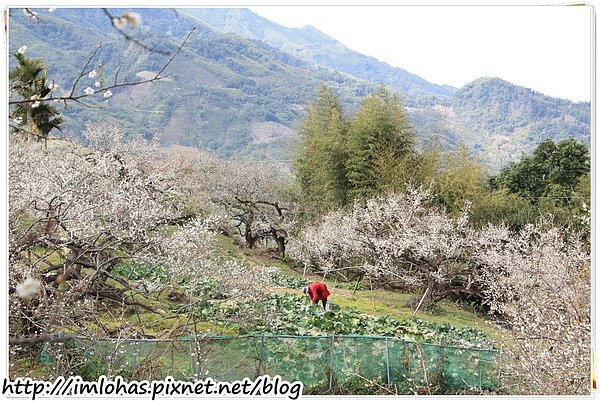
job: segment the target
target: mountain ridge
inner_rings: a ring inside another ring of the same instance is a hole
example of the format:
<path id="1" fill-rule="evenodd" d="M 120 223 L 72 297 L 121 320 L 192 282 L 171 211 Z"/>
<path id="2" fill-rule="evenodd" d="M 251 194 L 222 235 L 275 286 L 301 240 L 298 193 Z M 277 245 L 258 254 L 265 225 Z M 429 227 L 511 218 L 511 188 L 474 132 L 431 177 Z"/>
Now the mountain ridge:
<path id="1" fill-rule="evenodd" d="M 311 60 L 316 63 L 354 76 L 378 84 L 382 84 L 407 93 L 412 97 L 425 96 L 450 96 L 453 91 L 449 85 L 442 86 L 430 83 L 417 75 L 400 68 L 394 67 L 373 57 L 363 55 L 351 49 L 314 27 L 307 25 L 301 28 L 291 28 L 282 26 L 244 8 L 223 9 L 219 8 L 192 8 L 184 11 L 197 17 L 217 29 L 224 31 L 233 31 L 243 36 L 264 41 L 270 45 L 299 57 Z M 318 38 L 318 42 L 312 42 L 306 37 L 305 32 L 313 33 L 317 31 L 318 35 L 310 35 L 312 39 Z M 356 69 L 361 65 L 369 65 L 369 69 Z M 347 59 L 351 59 L 352 63 L 343 63 Z"/>
<path id="2" fill-rule="evenodd" d="M 225 157 L 241 157 L 265 160 L 289 159 L 297 138 L 295 134 L 306 107 L 314 98 L 318 85 L 324 83 L 340 96 L 347 114 L 352 115 L 365 95 L 376 90 L 378 85 L 315 62 L 312 56 L 290 53 L 258 39 L 245 37 L 237 33 L 225 34 L 210 24 L 185 13 L 167 9 L 136 9 L 142 16 L 142 26 L 134 32 L 141 41 L 154 47 L 174 51 L 192 26 L 197 26 L 197 30 L 168 69 L 171 81 L 116 92 L 108 107 L 101 101 L 94 104 L 105 107 L 100 111 L 73 106 L 64 111 L 67 131 L 76 138 L 87 123 L 107 119 L 123 126 L 129 134 L 138 132 L 150 137 L 161 131 L 164 144 L 179 144 L 212 150 Z M 450 150 L 462 144 L 479 154 L 494 170 L 532 150 L 542 138 L 560 139 L 574 137 L 590 145 L 590 103 L 575 103 L 562 99 L 556 99 L 498 78 L 483 77 L 455 90 L 452 96 L 430 94 L 412 95 L 391 87 L 404 104 L 417 134 L 417 141 L 421 149 L 436 141 Z M 102 64 L 106 76 L 115 73 L 115 66 L 126 60 L 121 75 L 135 81 L 141 71 L 159 71 L 167 57 L 144 51 L 115 32 L 106 16 L 98 9 L 58 9 L 52 14 L 39 9 L 44 22 L 38 24 L 29 20 L 17 9 L 10 12 L 10 50 L 28 44 L 27 57 L 42 57 L 50 66 L 49 75 L 67 89 L 95 46 L 101 41 L 106 44 L 95 61 Z M 285 41 L 287 31 L 297 36 L 302 28 L 277 28 L 278 40 Z M 119 15 L 126 9 L 110 9 L 111 14 Z M 279 25 L 269 21 L 264 29 Z M 230 12 L 234 18 L 241 12 Z M 342 63 L 353 63 L 352 57 Z"/>

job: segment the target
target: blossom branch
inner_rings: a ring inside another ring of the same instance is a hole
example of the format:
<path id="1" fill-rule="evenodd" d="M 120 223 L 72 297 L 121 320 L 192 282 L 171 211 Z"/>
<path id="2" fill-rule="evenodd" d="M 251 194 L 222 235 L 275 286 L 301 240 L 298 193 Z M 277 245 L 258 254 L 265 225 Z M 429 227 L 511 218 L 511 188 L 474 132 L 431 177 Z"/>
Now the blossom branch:
<path id="1" fill-rule="evenodd" d="M 174 59 L 181 50 L 192 34 L 195 30 L 194 26 L 176 50 L 154 77 L 135 82 L 125 82 L 117 83 L 118 70 L 115 76 L 115 84 L 103 87 L 95 91 L 88 91 L 79 95 L 75 95 L 76 87 L 80 80 L 83 76 L 90 73 L 87 69 L 93 58 L 97 53 L 101 45 L 96 48 L 86 62 L 70 91 L 69 95 L 56 97 L 52 95 L 48 97 L 40 99 L 29 99 L 13 100 L 9 101 L 9 105 L 28 104 L 36 102 L 46 102 L 53 101 L 60 102 L 75 101 L 87 107 L 93 107 L 93 106 L 82 102 L 81 99 L 89 97 L 97 93 L 104 93 L 106 98 L 112 95 L 112 89 L 151 83 L 167 78 L 171 74 L 161 75 Z"/>

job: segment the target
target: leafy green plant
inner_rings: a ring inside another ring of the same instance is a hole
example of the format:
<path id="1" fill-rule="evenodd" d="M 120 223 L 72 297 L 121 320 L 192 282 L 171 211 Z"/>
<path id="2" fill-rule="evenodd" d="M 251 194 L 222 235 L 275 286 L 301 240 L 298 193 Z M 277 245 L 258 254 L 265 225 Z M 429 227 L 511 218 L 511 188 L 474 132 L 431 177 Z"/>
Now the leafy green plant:
<path id="1" fill-rule="evenodd" d="M 492 346 L 491 340 L 481 331 L 472 327 L 459 328 L 447 323 L 430 323 L 417 318 L 401 320 L 388 316 L 372 316 L 360 313 L 356 308 L 343 308 L 338 311 L 324 311 L 319 307 L 310 305 L 305 297 L 289 294 L 272 294 L 258 301 L 250 301 L 232 306 L 226 306 L 222 312 L 225 319 L 238 314 L 240 310 L 252 311 L 251 315 L 260 317 L 246 323 L 242 329 L 243 334 L 254 333 L 269 333 L 291 335 L 310 335 L 351 334 L 394 337 L 433 344 L 458 346 L 487 348 Z"/>
<path id="2" fill-rule="evenodd" d="M 272 284 L 278 286 L 286 288 L 298 289 L 308 285 L 312 282 L 305 278 L 299 278 L 287 275 L 278 272 L 272 274 L 270 280 Z"/>
<path id="3" fill-rule="evenodd" d="M 117 264 L 113 269 L 113 273 L 130 280 L 140 280 L 145 279 L 153 281 L 164 282 L 168 280 L 168 275 L 165 269 L 160 266 L 153 265 L 146 263 L 125 262 L 127 263 Z"/>

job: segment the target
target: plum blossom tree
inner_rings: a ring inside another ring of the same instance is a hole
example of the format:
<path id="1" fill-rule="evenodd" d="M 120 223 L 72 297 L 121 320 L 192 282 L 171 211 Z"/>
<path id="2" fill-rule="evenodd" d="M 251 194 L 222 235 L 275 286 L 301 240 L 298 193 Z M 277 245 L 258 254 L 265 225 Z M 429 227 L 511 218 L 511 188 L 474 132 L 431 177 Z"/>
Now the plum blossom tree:
<path id="1" fill-rule="evenodd" d="M 152 245 L 157 228 L 179 216 L 178 204 L 166 170 L 152 163 L 155 144 L 140 140 L 120 143 L 120 130 L 108 127 L 89 127 L 85 134 L 91 144 L 91 148 L 83 148 L 64 142 L 45 151 L 35 144 L 13 140 L 10 147 L 9 162 L 9 253 L 11 288 L 22 282 L 25 277 L 37 277 L 43 284 L 43 299 L 49 312 L 54 310 L 53 319 L 21 320 L 22 328 L 29 333 L 34 325 L 38 331 L 56 325 L 78 313 L 75 301 L 84 296 L 135 303 L 132 298 L 128 300 L 124 293 L 131 287 L 112 273 L 112 269 L 124 260 L 134 257 Z M 121 289 L 106 284 L 109 279 L 120 282 Z M 15 297 L 12 302 L 20 304 L 19 298 Z"/>
<path id="2" fill-rule="evenodd" d="M 283 194 L 277 184 L 278 178 L 271 168 L 249 162 L 236 161 L 227 163 L 225 167 L 230 173 L 227 179 L 213 181 L 214 200 L 230 218 L 229 223 L 244 239 L 246 246 L 252 248 L 261 239 L 269 238 L 274 241 L 281 256 L 285 256 L 285 251 L 288 238 L 288 234 L 294 225 L 294 214 L 293 205 L 285 201 Z"/>
<path id="3" fill-rule="evenodd" d="M 289 236 L 295 226 L 298 212 L 297 207 L 289 198 L 283 189 L 282 180 L 271 167 L 247 161 L 233 160 L 221 160 L 203 151 L 179 147 L 175 147 L 169 152 L 172 164 L 178 166 L 178 182 L 182 189 L 196 200 L 196 207 L 203 204 L 204 212 L 220 217 L 221 230 L 231 235 L 238 235 L 246 247 L 253 248 L 262 239 L 271 240 L 276 244 L 279 254 L 284 257 Z"/>
<path id="4" fill-rule="evenodd" d="M 89 126 L 84 133 L 87 148 L 63 140 L 44 150 L 36 143 L 14 137 L 11 141 L 9 163 L 9 254 L 11 338 L 16 341 L 27 337 L 41 339 L 48 334 L 66 327 L 84 334 L 89 331 L 86 322 L 98 320 L 101 310 L 110 311 L 110 305 L 115 304 L 161 315 L 165 312 L 149 306 L 164 289 L 176 287 L 185 291 L 185 299 L 192 303 L 194 289 L 206 278 L 217 277 L 228 285 L 229 295 L 248 296 L 270 280 L 272 270 L 221 259 L 215 251 L 215 235 L 224 219 L 212 213 L 220 209 L 207 198 L 191 197 L 196 187 L 183 185 L 194 181 L 201 170 L 185 171 L 185 164 L 172 164 L 173 159 L 159 150 L 156 140 L 151 142 L 138 138 L 123 142 L 119 128 L 106 125 Z M 129 279 L 115 271 L 125 264 L 163 270 L 165 279 Z M 222 174 L 222 170 L 209 170 L 211 175 L 203 175 L 202 179 L 210 179 Z M 218 159 L 206 156 L 205 160 L 218 166 Z M 203 214 L 192 207 L 195 201 L 203 210 Z"/>
<path id="5" fill-rule="evenodd" d="M 351 211 L 340 210 L 326 215 L 319 224 L 304 231 L 293 254 L 308 267 L 326 272 L 342 273 L 347 277 L 359 278 L 368 277 L 380 285 L 416 291 L 429 290 L 428 300 L 435 303 L 453 293 L 477 294 L 478 290 L 474 284 L 478 275 L 478 265 L 470 259 L 475 246 L 475 232 L 468 226 L 467 209 L 456 219 L 432 205 L 432 194 L 426 190 L 409 188 L 406 192 L 369 200 L 364 207 L 357 203 Z"/>
<path id="6" fill-rule="evenodd" d="M 481 231 L 477 256 L 483 267 L 480 279 L 485 297 L 494 312 L 501 317 L 512 333 L 511 341 L 505 348 L 509 358 L 504 367 L 506 383 L 511 393 L 542 394 L 590 394 L 590 355 L 591 327 L 590 323 L 591 288 L 590 255 L 580 234 L 551 226 L 547 221 L 534 225 L 528 225 L 519 234 L 513 234 L 503 227 L 489 227 Z"/>

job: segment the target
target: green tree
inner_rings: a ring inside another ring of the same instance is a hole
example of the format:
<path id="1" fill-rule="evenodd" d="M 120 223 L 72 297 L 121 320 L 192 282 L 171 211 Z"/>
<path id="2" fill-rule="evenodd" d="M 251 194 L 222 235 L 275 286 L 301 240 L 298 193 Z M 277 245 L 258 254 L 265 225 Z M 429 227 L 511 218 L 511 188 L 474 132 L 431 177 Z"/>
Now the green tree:
<path id="1" fill-rule="evenodd" d="M 300 132 L 301 141 L 295 157 L 294 164 L 297 174 L 297 179 L 306 200 L 316 212 L 322 213 L 346 204 L 348 185 L 345 172 L 346 152 L 345 148 L 346 144 L 347 127 L 339 97 L 324 85 L 321 85 L 318 90 L 318 95 L 316 99 L 308 108 L 308 113 L 301 123 Z"/>
<path id="2" fill-rule="evenodd" d="M 590 172 L 590 159 L 588 147 L 572 138 L 555 143 L 548 139 L 539 144 L 530 156 L 523 157 L 519 162 L 514 163 L 502 170 L 498 176 L 492 178 L 491 182 L 494 187 L 505 188 L 530 200 L 532 204 L 549 201 L 558 206 L 566 206 L 571 204 L 574 198 L 573 193 L 579 186 L 581 178 Z"/>
<path id="3" fill-rule="evenodd" d="M 392 171 L 396 171 L 406 157 L 413 155 L 415 138 L 412 128 L 397 97 L 392 95 L 382 85 L 378 92 L 370 95 L 365 98 L 356 116 L 350 123 L 347 147 L 346 173 L 349 186 L 348 200 L 360 199 L 364 200 L 386 190 L 392 189 L 396 185 Z"/>
<path id="4" fill-rule="evenodd" d="M 518 230 L 526 224 L 535 222 L 539 216 L 537 209 L 521 196 L 504 189 L 492 189 L 488 184 L 489 179 L 484 163 L 472 156 L 466 147 L 459 145 L 456 151 L 444 151 L 438 146 L 433 146 L 423 151 L 416 159 L 416 163 L 412 170 L 413 174 L 410 181 L 415 186 L 431 187 L 434 195 L 433 200 L 452 215 L 457 216 L 461 213 L 467 202 L 470 203 L 469 220 L 472 227 L 483 227 L 490 223 L 495 224 L 507 224 L 512 230 Z"/>
<path id="5" fill-rule="evenodd" d="M 58 110 L 46 102 L 37 101 L 37 99 L 42 99 L 48 95 L 52 89 L 48 86 L 46 75 L 47 67 L 41 59 L 30 59 L 18 52 L 14 54 L 19 64 L 9 73 L 10 89 L 18 94 L 22 100 L 31 100 L 31 102 L 18 103 L 11 112 L 10 115 L 13 119 L 21 118 L 23 127 L 22 129 L 16 128 L 16 131 L 22 131 L 27 139 L 34 139 L 47 141 L 48 136 L 52 129 L 60 129 L 63 120 Z"/>
<path id="6" fill-rule="evenodd" d="M 513 195 L 517 195 L 526 200 L 529 205 L 528 209 L 535 209 L 537 215 L 548 215 L 552 216 L 554 223 L 571 226 L 575 231 L 586 227 L 585 222 L 589 213 L 590 197 L 590 160 L 589 151 L 586 145 L 573 139 L 568 139 L 555 143 L 548 139 L 539 144 L 530 156 L 523 157 L 519 162 L 511 164 L 490 180 L 492 189 L 506 190 Z"/>

